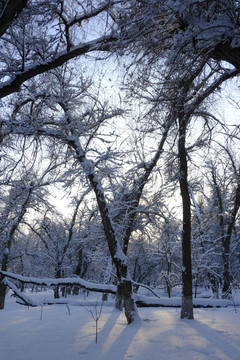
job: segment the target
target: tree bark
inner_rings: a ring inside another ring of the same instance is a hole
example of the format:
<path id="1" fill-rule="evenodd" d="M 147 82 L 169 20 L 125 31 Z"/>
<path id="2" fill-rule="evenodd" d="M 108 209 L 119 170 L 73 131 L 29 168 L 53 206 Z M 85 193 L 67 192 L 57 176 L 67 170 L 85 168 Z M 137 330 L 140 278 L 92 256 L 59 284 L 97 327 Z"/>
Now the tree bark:
<path id="1" fill-rule="evenodd" d="M 26 6 L 27 2 L 27 0 L 7 0 L 3 6 L 3 9 L 0 15 L 0 37 L 3 35 L 12 23 Z"/>
<path id="2" fill-rule="evenodd" d="M 186 318 L 193 319 L 193 311 L 192 288 L 192 275 L 191 252 L 191 206 L 189 190 L 188 183 L 188 174 L 187 157 L 187 153 L 185 145 L 186 129 L 187 125 L 186 121 L 183 116 L 179 118 L 179 130 L 178 151 L 180 170 L 179 179 L 180 189 L 182 200 L 183 221 L 182 236 L 182 298 L 181 315 L 181 319 Z"/>
<path id="3" fill-rule="evenodd" d="M 0 309 L 4 309 L 5 305 L 6 291 L 7 288 L 5 284 L 2 282 L 3 278 L 4 277 L 0 277 Z"/>
<path id="4" fill-rule="evenodd" d="M 230 43 L 228 43 L 224 42 L 217 45 L 216 48 L 209 54 L 213 57 L 212 58 L 218 61 L 225 61 L 233 65 L 239 72 L 240 70 L 240 48 L 238 47 L 232 47 Z"/>
<path id="5" fill-rule="evenodd" d="M 122 305 L 122 300 L 123 302 L 125 311 L 125 315 L 127 319 L 128 324 L 132 323 L 136 317 L 137 311 L 133 294 L 132 281 L 124 280 L 118 285 L 117 289 L 117 293 L 119 296 L 119 303 L 120 309 Z"/>
<path id="6" fill-rule="evenodd" d="M 230 272 L 230 248 L 232 232 L 235 222 L 237 214 L 239 210 L 240 204 L 240 171 L 239 169 L 238 178 L 238 182 L 237 187 L 235 193 L 235 197 L 234 206 L 231 213 L 230 219 L 228 225 L 226 234 L 222 240 L 223 252 L 223 286 L 222 288 L 223 298 L 227 298 L 232 295 L 231 294 L 231 286 L 232 278 Z"/>
<path id="7" fill-rule="evenodd" d="M 61 277 L 61 266 L 62 264 L 60 263 L 56 265 L 57 269 L 56 267 L 55 277 L 56 279 L 60 279 Z M 57 286 L 54 286 L 54 299 L 59 299 L 60 297 L 59 290 L 60 286 L 59 285 L 55 285 Z"/>

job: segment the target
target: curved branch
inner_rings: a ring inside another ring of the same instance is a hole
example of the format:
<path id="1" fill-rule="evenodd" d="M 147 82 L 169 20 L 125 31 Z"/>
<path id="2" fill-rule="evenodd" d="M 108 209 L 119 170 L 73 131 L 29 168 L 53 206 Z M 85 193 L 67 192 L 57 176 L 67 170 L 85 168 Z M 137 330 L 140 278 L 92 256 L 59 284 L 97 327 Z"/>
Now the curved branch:
<path id="1" fill-rule="evenodd" d="M 112 35 L 107 35 L 109 36 L 104 36 L 95 40 L 81 44 L 73 48 L 69 51 L 60 53 L 55 57 L 45 61 L 39 64 L 34 64 L 30 66 L 23 72 L 20 71 L 16 73 L 15 77 L 11 80 L 3 82 L 0 87 L 0 98 L 2 98 L 20 90 L 20 86 L 26 81 L 36 76 L 58 67 L 62 65 L 70 60 L 82 55 L 95 51 L 110 51 L 113 44 L 119 39 Z"/>
<path id="2" fill-rule="evenodd" d="M 21 275 L 12 273 L 10 272 L 0 270 L 0 274 L 4 277 L 10 278 L 19 281 L 23 283 L 49 287 L 58 285 L 69 286 L 79 286 L 87 290 L 93 291 L 96 292 L 102 292 L 114 294 L 116 293 L 116 286 L 112 285 L 104 284 L 99 284 L 88 281 L 86 281 L 78 277 L 79 278 L 62 278 L 58 279 L 50 278 L 41 279 L 33 277 L 25 277 Z"/>

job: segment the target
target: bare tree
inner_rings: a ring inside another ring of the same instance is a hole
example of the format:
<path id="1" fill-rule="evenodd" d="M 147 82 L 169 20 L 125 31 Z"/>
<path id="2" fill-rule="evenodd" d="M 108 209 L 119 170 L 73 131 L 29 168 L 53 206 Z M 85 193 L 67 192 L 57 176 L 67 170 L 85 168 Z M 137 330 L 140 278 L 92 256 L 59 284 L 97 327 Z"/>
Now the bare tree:
<path id="1" fill-rule="evenodd" d="M 223 298 L 231 297 L 232 285 L 233 279 L 232 279 L 230 267 L 231 241 L 233 231 L 240 205 L 240 192 L 239 167 L 234 154 L 228 145 L 225 146 L 221 144 L 220 146 L 220 150 L 222 154 L 222 160 L 217 164 L 209 163 L 212 184 L 211 184 L 213 195 L 216 198 L 214 203 L 218 211 L 218 217 L 219 239 L 221 239 L 222 251 L 222 261 L 223 265 L 222 276 L 223 283 L 222 290 Z M 225 157 L 228 164 L 224 164 Z M 223 175 L 221 175 L 221 169 L 223 169 Z"/>
<path id="2" fill-rule="evenodd" d="M 133 227 L 135 216 L 144 187 L 147 182 L 163 151 L 163 147 L 172 121 L 167 121 L 164 127 L 162 137 L 152 159 L 143 166 L 143 174 L 133 182 L 132 187 L 126 191 L 120 199 L 121 206 L 124 212 L 124 216 L 127 220 L 126 226 L 118 236 L 111 214 L 109 204 L 101 179 L 101 173 L 98 169 L 101 162 L 114 158 L 109 148 L 106 153 L 100 154 L 100 159 L 88 158 L 88 152 L 89 144 L 98 139 L 98 133 L 101 125 L 114 117 L 122 114 L 122 110 L 108 110 L 106 106 L 102 106 L 101 101 L 93 96 L 89 91 L 91 84 L 83 80 L 79 88 L 71 84 L 71 77 L 64 69 L 54 72 L 46 79 L 50 84 L 54 84 L 55 88 L 49 87 L 49 93 L 39 91 L 38 101 L 34 101 L 31 95 L 16 105 L 13 118 L 9 120 L 14 126 L 14 132 L 23 136 L 31 136 L 44 137 L 64 145 L 64 150 L 70 149 L 75 163 L 81 165 L 82 172 L 86 177 L 95 195 L 101 217 L 104 232 L 112 259 L 116 267 L 119 284 L 118 288 L 125 305 L 125 311 L 128 323 L 133 322 L 136 312 L 135 304 L 132 289 L 132 283 L 127 264 L 127 251 L 129 240 Z M 115 208 L 115 216 L 119 211 Z M 19 124 L 24 121 L 25 126 Z M 6 122 L 6 129 L 10 126 Z M 46 114 L 50 115 L 46 119 Z"/>
<path id="3" fill-rule="evenodd" d="M 4 242 L 4 246 L 1 268 L 1 270 L 6 271 L 9 259 L 9 255 L 13 240 L 14 235 L 22 220 L 30 201 L 32 192 L 32 184 L 26 186 L 23 182 L 20 181 L 12 188 L 9 194 L 9 200 L 6 205 L 4 213 L 2 215 L 2 220 L 1 227 L 0 231 L 2 240 Z M 0 309 L 4 308 L 5 299 L 6 291 L 6 286 L 3 282 L 3 278 L 1 275 L 0 282 Z M 16 208 L 20 208 L 20 211 L 16 211 Z"/>

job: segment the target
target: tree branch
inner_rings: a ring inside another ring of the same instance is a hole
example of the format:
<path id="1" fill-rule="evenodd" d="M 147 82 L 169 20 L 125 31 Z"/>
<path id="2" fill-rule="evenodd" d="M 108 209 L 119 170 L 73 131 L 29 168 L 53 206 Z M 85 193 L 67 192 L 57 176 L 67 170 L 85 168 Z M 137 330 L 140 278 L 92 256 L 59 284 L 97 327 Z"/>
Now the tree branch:
<path id="1" fill-rule="evenodd" d="M 84 54 L 95 51 L 110 51 L 112 47 L 112 44 L 116 43 L 118 39 L 117 37 L 111 35 L 107 36 L 104 36 L 98 39 L 77 46 L 71 49 L 70 51 L 59 54 L 57 56 L 39 64 L 34 64 L 30 66 L 23 72 L 17 70 L 15 77 L 11 80 L 3 82 L 0 87 L 0 98 L 2 98 L 20 90 L 20 86 L 26 81 L 36 76 L 58 67 L 62 65 L 68 61 Z"/>
<path id="2" fill-rule="evenodd" d="M 5 5 L 2 12 L 0 16 L 0 37 L 3 35 L 12 23 L 26 6 L 27 2 L 27 0 L 7 0 L 6 2 L 5 0 Z"/>

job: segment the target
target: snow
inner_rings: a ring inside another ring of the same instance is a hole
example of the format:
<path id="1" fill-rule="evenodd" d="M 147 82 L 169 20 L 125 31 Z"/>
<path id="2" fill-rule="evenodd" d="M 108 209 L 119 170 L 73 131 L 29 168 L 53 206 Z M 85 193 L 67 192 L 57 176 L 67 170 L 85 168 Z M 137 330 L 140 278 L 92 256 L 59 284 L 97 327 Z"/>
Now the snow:
<path id="1" fill-rule="evenodd" d="M 24 282 L 25 283 L 30 283 L 37 284 L 40 286 L 49 286 L 69 284 L 75 285 L 79 285 L 84 288 L 88 289 L 92 289 L 95 288 L 94 291 L 97 291 L 97 289 L 106 291 L 107 292 L 112 292 L 112 293 L 116 292 L 116 286 L 107 284 L 100 284 L 84 280 L 84 279 L 78 277 L 72 278 L 62 278 L 58 279 L 52 278 L 42 278 L 44 279 L 33 277 L 26 277 L 19 274 L 13 274 L 15 273 L 0 270 L 0 274 L 4 275 L 7 277 Z"/>
<path id="2" fill-rule="evenodd" d="M 69 306 L 70 314 L 66 305 L 57 305 L 29 308 L 16 304 L 16 300 L 8 295 L 5 309 L 0 311 L 0 360 L 36 360 L 49 359 L 64 360 L 68 359 L 75 360 L 121 360 L 126 359 L 177 360 L 240 360 L 240 309 L 237 307 L 237 314 L 233 307 L 213 309 L 194 309 L 195 320 L 180 320 L 180 308 L 141 308 L 137 309 L 142 320 L 127 326 L 124 313 L 113 309 L 113 301 L 109 301 L 103 306 L 102 313 L 98 323 L 98 343 L 95 345 L 95 323 L 89 311 L 91 309 L 90 300 L 94 305 L 95 301 L 92 297 L 85 299 L 86 306 Z M 40 301 L 49 296 L 49 292 L 34 294 L 34 299 Z"/>

